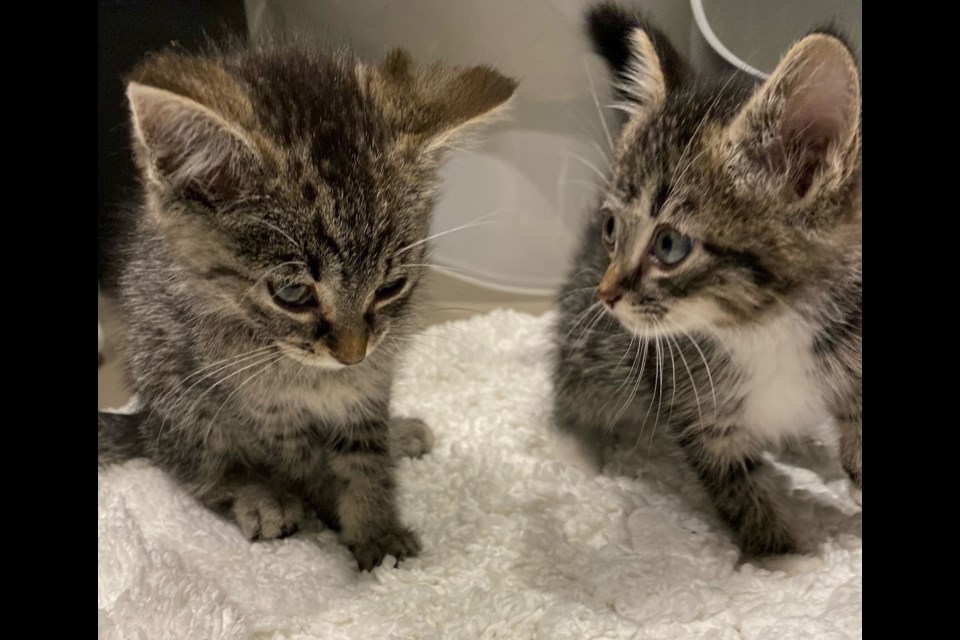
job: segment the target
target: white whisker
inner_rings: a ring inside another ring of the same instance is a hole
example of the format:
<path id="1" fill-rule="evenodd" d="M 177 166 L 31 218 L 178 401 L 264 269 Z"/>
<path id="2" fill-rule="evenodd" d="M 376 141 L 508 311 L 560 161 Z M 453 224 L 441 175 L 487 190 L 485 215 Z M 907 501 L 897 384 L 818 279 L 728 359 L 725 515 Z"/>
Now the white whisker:
<path id="1" fill-rule="evenodd" d="M 710 383 L 714 406 L 714 422 L 717 422 L 717 416 L 718 408 L 714 382 L 707 358 L 694 338 L 675 322 L 667 319 L 672 324 L 686 336 L 688 340 L 692 343 L 704 364 L 708 379 Z"/>
<path id="2" fill-rule="evenodd" d="M 203 440 L 205 446 L 217 418 L 230 400 L 247 384 L 266 371 L 275 367 L 285 356 L 282 354 L 277 354 L 275 358 L 267 363 L 259 370 L 249 376 L 236 387 L 224 400 L 209 422 Z M 302 371 L 303 365 L 300 366 Z"/>
<path id="3" fill-rule="evenodd" d="M 690 381 L 696 402 L 699 419 L 699 426 L 704 426 L 702 415 L 701 404 L 699 399 L 699 395 L 695 379 L 687 362 L 682 349 L 675 339 L 671 338 L 668 334 L 664 334 L 668 340 L 673 340 L 674 344 L 677 348 L 677 351 L 686 370 Z"/>
<path id="4" fill-rule="evenodd" d="M 590 87 L 593 100 L 610 149 L 613 150 L 614 148 L 612 137 L 605 121 L 600 105 L 595 86 L 589 66 L 587 58 L 583 57 L 582 59 Z"/>
<path id="5" fill-rule="evenodd" d="M 436 238 L 450 234 L 459 231 L 475 227 L 494 223 L 489 218 L 493 217 L 511 208 L 512 207 L 503 207 L 460 226 L 434 234 L 423 239 L 416 241 L 397 250 L 394 254 L 396 256 Z"/>
<path id="6" fill-rule="evenodd" d="M 597 166 L 581 156 L 569 150 L 565 150 L 561 153 L 567 158 L 579 161 L 586 167 L 593 171 L 593 172 L 603 183 L 605 185 L 609 184 L 609 177 L 601 171 Z"/>

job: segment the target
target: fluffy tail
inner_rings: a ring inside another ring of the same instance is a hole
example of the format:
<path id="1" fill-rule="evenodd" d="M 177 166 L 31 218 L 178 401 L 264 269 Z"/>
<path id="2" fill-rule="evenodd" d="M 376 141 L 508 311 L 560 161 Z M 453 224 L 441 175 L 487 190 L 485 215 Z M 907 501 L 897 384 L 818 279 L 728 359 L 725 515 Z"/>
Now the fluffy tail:
<path id="1" fill-rule="evenodd" d="M 98 467 L 123 462 L 130 459 L 144 455 L 140 439 L 138 427 L 142 416 L 138 413 L 128 414 L 98 412 Z"/>

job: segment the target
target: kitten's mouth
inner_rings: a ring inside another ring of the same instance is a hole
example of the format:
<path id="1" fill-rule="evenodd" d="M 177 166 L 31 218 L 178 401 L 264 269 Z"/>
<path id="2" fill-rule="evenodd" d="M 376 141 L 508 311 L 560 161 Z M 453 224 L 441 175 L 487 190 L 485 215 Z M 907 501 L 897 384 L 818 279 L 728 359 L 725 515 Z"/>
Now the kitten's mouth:
<path id="1" fill-rule="evenodd" d="M 306 347 L 286 342 L 276 342 L 277 347 L 284 355 L 302 364 L 331 371 L 340 370 L 357 366 L 365 362 L 382 342 L 388 332 L 384 331 L 367 344 L 365 353 L 362 359 L 352 364 L 348 364 L 340 361 L 330 353 L 318 354 Z"/>
<path id="2" fill-rule="evenodd" d="M 717 323 L 718 319 L 707 308 L 693 307 L 682 303 L 668 306 L 658 303 L 648 304 L 640 306 L 619 301 L 613 305 L 605 304 L 605 310 L 618 320 L 625 329 L 640 337 L 674 336 L 689 332 L 706 330 Z"/>
<path id="3" fill-rule="evenodd" d="M 343 369 L 348 366 L 338 361 L 328 354 L 319 355 L 302 347 L 287 343 L 277 342 L 277 346 L 284 355 L 302 364 L 321 369 L 332 370 L 330 371 Z"/>
<path id="4" fill-rule="evenodd" d="M 615 318 L 624 328 L 636 335 L 651 337 L 674 333 L 671 327 L 673 323 L 668 319 L 669 309 L 660 304 L 639 306 L 632 305 L 620 300 L 612 305 L 604 304 L 605 311 Z"/>

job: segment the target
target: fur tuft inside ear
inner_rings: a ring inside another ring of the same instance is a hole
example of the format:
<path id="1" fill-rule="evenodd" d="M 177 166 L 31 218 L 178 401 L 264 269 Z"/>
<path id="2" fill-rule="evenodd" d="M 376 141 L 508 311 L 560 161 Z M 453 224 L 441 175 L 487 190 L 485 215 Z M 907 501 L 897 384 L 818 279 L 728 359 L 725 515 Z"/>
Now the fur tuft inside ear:
<path id="1" fill-rule="evenodd" d="M 861 111 L 861 95 L 859 71 L 852 53 L 842 40 L 824 33 L 814 33 L 803 38 L 792 46 L 769 78 L 750 99 L 730 126 L 729 133 L 737 162 L 747 162 L 747 170 L 759 170 L 762 174 L 784 183 L 783 188 L 792 198 L 803 198 L 815 187 L 837 183 L 849 175 L 858 159 Z"/>
<path id="2" fill-rule="evenodd" d="M 149 179 L 155 183 L 166 184 L 177 188 L 196 187 L 212 195 L 234 185 L 234 180 L 242 168 L 256 161 L 257 153 L 253 145 L 241 130 L 204 105 L 169 91 L 130 81 L 127 90 L 127 96 L 130 104 L 135 145 Z"/>

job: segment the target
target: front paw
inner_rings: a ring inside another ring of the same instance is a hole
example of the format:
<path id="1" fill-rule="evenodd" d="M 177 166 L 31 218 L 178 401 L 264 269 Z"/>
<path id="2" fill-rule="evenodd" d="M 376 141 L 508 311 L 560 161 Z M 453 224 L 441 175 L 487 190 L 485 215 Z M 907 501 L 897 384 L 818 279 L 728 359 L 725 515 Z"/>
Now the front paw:
<path id="1" fill-rule="evenodd" d="M 235 500 L 233 507 L 233 515 L 243 534 L 251 541 L 276 539 L 288 536 L 297 531 L 303 522 L 304 516 L 304 508 L 300 499 L 290 494 L 275 492 L 260 486 L 250 486 L 241 490 Z"/>
<path id="2" fill-rule="evenodd" d="M 774 556 L 793 555 L 798 553 L 799 546 L 796 540 L 787 527 L 782 522 L 773 522 L 769 523 L 757 523 L 753 526 L 741 528 L 738 537 L 739 545 L 744 555 L 748 558 L 761 558 Z"/>
<path id="3" fill-rule="evenodd" d="M 434 442 L 434 437 L 432 431 L 428 425 L 418 418 L 395 418 L 390 419 L 389 427 L 391 450 L 394 457 L 411 457 L 418 458 L 432 450 Z"/>
<path id="4" fill-rule="evenodd" d="M 404 559 L 418 555 L 422 548 L 418 535 L 410 529 L 402 527 L 387 531 L 375 537 L 347 545 L 354 556 L 361 571 L 370 571 L 381 564 L 386 556 L 393 556 L 396 560 L 395 567 Z"/>

